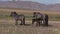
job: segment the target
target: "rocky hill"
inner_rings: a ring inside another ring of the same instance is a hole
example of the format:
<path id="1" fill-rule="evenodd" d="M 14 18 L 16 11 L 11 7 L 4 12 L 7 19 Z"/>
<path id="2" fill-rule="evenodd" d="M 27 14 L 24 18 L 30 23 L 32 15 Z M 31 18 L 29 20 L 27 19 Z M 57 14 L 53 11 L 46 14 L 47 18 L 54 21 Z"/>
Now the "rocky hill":
<path id="1" fill-rule="evenodd" d="M 47 5 L 40 3 L 28 1 L 15 1 L 17 2 L 9 1 L 8 2 L 6 1 L 4 2 L 0 2 L 0 7 L 3 8 L 17 8 L 24 9 L 28 9 L 41 10 L 60 10 L 60 4 L 53 4 Z"/>

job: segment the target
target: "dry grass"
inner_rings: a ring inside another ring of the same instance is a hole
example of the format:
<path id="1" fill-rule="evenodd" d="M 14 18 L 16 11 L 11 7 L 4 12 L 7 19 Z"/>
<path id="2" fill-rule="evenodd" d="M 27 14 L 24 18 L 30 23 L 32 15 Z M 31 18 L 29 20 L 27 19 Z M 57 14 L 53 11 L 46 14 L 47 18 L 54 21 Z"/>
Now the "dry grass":
<path id="1" fill-rule="evenodd" d="M 34 25 L 33 27 L 31 24 L 31 20 L 30 22 L 27 18 L 26 23 L 27 25 L 24 26 L 18 25 L 16 27 L 14 19 L 9 18 L 9 16 L 6 17 L 6 15 L 10 15 L 10 12 L 15 11 L 19 14 L 21 13 L 27 16 L 32 16 L 33 12 L 36 12 L 32 10 L 24 10 L 12 9 L 0 9 L 0 34 L 60 34 L 60 22 L 59 24 L 60 21 L 49 21 L 49 27 L 39 26 L 41 27 L 37 27 Z M 44 14 L 48 14 L 49 16 L 49 18 L 55 20 L 55 19 L 57 20 L 59 19 L 53 18 L 57 16 L 59 17 L 60 16 L 60 12 L 52 11 L 37 11 L 43 13 Z M 50 18 L 50 17 L 54 17 L 52 18 Z M 30 17 L 29 19 L 31 19 Z M 2 18 L 2 19 L 1 20 L 1 18 Z M 20 24 L 20 21 L 19 22 Z"/>
<path id="2" fill-rule="evenodd" d="M 11 14 L 9 13 L 15 11 L 19 14 L 23 14 L 28 17 L 30 17 L 26 19 L 29 20 L 30 20 L 33 13 L 33 12 L 37 12 L 34 10 L 24 10 L 20 9 L 22 10 L 16 9 L 0 9 L 0 16 L 3 15 L 3 20 L 5 16 L 6 18 L 6 15 L 9 16 Z M 60 22 L 60 12 L 58 11 L 36 11 L 44 14 L 48 14 L 49 18 L 49 20 L 53 20 L 54 21 L 59 20 Z M 2 18 L 1 16 L 0 18 Z M 8 18 L 9 18 L 10 17 L 8 17 Z"/>
<path id="3" fill-rule="evenodd" d="M 31 21 L 26 21 L 26 24 L 29 24 L 24 26 L 18 25 L 16 26 L 14 20 L 0 20 L 0 34 L 60 34 L 60 27 L 59 26 L 60 26 L 60 23 L 59 23 L 60 21 L 58 22 L 58 21 L 49 21 L 49 27 L 43 27 L 43 26 L 37 27 L 35 25 L 33 26 L 31 25 Z M 56 23 L 55 22 L 56 22 Z M 58 22 L 58 23 L 57 22 Z"/>

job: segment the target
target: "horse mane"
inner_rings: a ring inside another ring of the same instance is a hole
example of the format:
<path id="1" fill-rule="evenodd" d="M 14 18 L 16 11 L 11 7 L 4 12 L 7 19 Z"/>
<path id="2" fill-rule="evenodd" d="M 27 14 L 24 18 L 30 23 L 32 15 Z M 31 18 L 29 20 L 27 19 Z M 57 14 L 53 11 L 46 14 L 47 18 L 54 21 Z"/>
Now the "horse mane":
<path id="1" fill-rule="evenodd" d="M 14 11 L 13 13 L 17 15 L 16 11 L 15 13 Z"/>

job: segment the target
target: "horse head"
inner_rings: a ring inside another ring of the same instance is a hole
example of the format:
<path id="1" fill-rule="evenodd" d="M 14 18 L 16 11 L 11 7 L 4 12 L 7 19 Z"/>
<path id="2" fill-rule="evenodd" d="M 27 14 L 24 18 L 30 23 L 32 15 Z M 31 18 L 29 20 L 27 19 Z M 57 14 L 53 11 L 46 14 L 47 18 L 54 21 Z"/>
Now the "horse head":
<path id="1" fill-rule="evenodd" d="M 18 14 L 15 12 L 11 12 L 10 16 L 16 16 Z"/>

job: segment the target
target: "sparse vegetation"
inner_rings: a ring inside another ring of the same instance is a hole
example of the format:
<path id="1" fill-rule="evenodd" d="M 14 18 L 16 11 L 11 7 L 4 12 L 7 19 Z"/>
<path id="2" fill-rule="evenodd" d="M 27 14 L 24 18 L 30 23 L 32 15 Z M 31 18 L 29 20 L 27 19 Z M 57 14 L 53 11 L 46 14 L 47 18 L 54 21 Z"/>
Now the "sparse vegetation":
<path id="1" fill-rule="evenodd" d="M 44 26 L 40 27 L 32 26 L 31 23 L 30 19 L 31 20 L 32 19 L 32 15 L 34 11 L 30 10 L 22 10 L 10 9 L 0 9 L 0 34 L 60 34 L 60 23 L 50 22 L 49 23 L 50 26 L 48 27 L 42 27 Z M 31 24 L 27 26 L 23 26 L 17 25 L 16 27 L 15 22 L 11 16 L 10 18 L 10 12 L 12 11 L 16 11 L 19 15 L 21 13 L 25 15 L 26 17 L 26 24 Z M 51 20 L 55 21 L 59 21 L 58 20 L 60 21 L 60 12 L 53 11 L 49 12 L 51 11 L 39 11 L 44 14 L 48 14 L 49 16 L 49 20 L 53 21 Z"/>
<path id="2" fill-rule="evenodd" d="M 35 11 L 31 10 L 24 10 L 20 9 L 22 10 L 14 9 L 0 9 L 0 19 L 11 18 L 10 16 L 10 12 L 13 11 L 15 11 L 19 14 L 24 14 L 26 16 L 27 20 L 29 20 L 27 19 L 31 20 L 33 12 Z M 44 14 L 48 14 L 49 16 L 49 20 L 58 21 L 60 21 L 60 12 L 54 11 L 39 11 Z"/>

